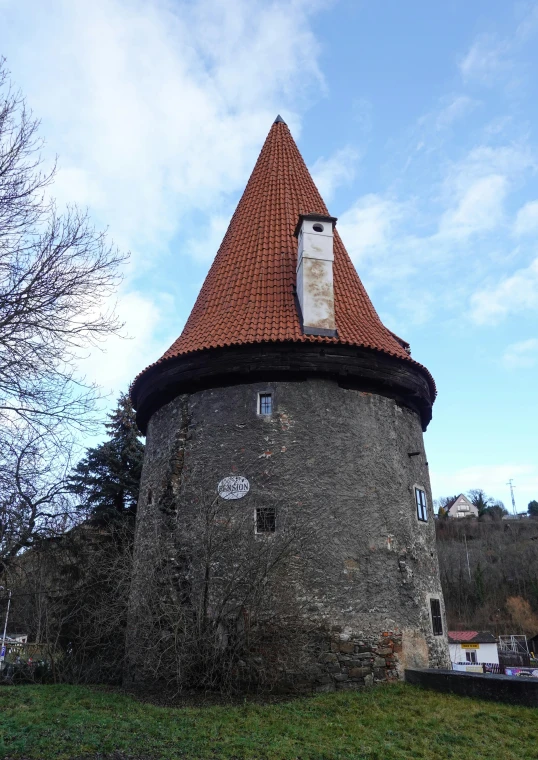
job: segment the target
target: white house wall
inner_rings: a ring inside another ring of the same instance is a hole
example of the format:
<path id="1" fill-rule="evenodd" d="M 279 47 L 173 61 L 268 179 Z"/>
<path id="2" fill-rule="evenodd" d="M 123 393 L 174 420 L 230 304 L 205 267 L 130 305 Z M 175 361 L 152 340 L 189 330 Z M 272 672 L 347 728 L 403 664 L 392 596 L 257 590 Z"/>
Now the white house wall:
<path id="1" fill-rule="evenodd" d="M 488 663 L 495 664 L 499 664 L 497 644 L 495 643 L 482 643 L 473 645 L 478 648 L 469 649 L 465 649 L 458 643 L 456 644 L 450 643 L 449 646 L 451 662 L 456 663 L 466 663 L 466 652 L 472 651 L 476 651 L 477 664 Z"/>

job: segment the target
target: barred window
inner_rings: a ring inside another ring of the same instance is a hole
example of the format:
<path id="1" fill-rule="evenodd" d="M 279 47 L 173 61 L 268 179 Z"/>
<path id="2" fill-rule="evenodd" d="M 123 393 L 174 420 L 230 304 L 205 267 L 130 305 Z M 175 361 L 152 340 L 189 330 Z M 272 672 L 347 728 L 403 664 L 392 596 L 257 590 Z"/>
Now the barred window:
<path id="1" fill-rule="evenodd" d="M 443 630 L 440 599 L 434 598 L 430 600 L 433 635 L 443 635 Z"/>
<path id="2" fill-rule="evenodd" d="M 259 395 L 258 410 L 259 415 L 268 415 L 272 414 L 272 393 L 260 393 Z"/>
<path id="3" fill-rule="evenodd" d="M 428 520 L 427 507 L 426 495 L 425 491 L 419 488 L 415 488 L 415 493 L 417 512 L 417 516 L 419 520 L 425 522 Z"/>
<path id="4" fill-rule="evenodd" d="M 256 529 L 256 533 L 271 533 L 276 531 L 276 509 L 272 507 L 261 507 L 256 509 L 255 513 Z"/>

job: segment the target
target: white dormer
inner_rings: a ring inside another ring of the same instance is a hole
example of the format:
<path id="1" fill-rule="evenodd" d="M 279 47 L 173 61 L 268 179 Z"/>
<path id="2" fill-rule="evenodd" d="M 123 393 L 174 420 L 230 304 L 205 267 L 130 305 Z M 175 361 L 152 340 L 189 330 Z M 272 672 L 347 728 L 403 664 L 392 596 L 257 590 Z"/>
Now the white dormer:
<path id="1" fill-rule="evenodd" d="M 334 258 L 333 245 L 335 218 L 321 215 L 310 214 L 300 216 L 295 232 L 298 242 L 297 277 L 297 293 L 304 334 L 333 336 L 337 334 L 335 318 L 333 278 L 333 264 Z"/>

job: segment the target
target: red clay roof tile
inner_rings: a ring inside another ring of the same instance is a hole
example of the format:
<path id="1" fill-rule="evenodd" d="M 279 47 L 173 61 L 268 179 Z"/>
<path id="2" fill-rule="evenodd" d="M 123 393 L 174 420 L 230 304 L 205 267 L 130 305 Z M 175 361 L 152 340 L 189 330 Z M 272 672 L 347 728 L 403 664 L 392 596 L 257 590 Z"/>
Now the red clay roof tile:
<path id="1" fill-rule="evenodd" d="M 241 344 L 288 341 L 350 344 L 370 348 L 417 365 L 394 335 L 382 324 L 336 231 L 334 238 L 334 282 L 335 312 L 338 337 L 305 336 L 302 332 L 294 295 L 296 279 L 297 244 L 294 232 L 300 214 L 316 213 L 329 216 L 328 210 L 314 183 L 286 124 L 277 120 L 272 126 L 247 185 L 182 333 L 157 363 L 200 350 Z M 434 382 L 427 370 L 423 369 L 428 376 L 433 390 Z"/>

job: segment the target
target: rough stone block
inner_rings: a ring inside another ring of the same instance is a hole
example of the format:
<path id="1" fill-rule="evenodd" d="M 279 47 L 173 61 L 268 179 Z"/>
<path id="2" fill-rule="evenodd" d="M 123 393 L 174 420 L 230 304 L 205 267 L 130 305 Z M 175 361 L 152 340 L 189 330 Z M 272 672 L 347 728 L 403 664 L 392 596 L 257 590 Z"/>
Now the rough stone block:
<path id="1" fill-rule="evenodd" d="M 378 668 L 382 668 L 386 667 L 386 662 L 384 658 L 380 657 L 375 657 L 374 662 L 374 667 Z"/>
<path id="2" fill-rule="evenodd" d="M 334 692 L 335 690 L 335 684 L 331 681 L 330 683 L 322 684 L 319 685 L 314 687 L 314 691 L 318 693 Z"/>
<path id="3" fill-rule="evenodd" d="M 388 647 L 381 647 L 376 650 L 378 655 L 383 656 L 391 655 L 393 651 L 392 648 Z"/>
<path id="4" fill-rule="evenodd" d="M 351 690 L 356 691 L 360 688 L 360 684 L 356 681 L 347 681 L 345 682 L 340 682 L 336 684 L 336 688 L 338 691 L 343 690 Z"/>
<path id="5" fill-rule="evenodd" d="M 364 683 L 366 687 L 372 687 L 374 682 L 374 677 L 373 672 L 372 674 L 366 675 L 364 678 Z"/>
<path id="6" fill-rule="evenodd" d="M 357 667 L 349 670 L 349 676 L 352 678 L 363 678 L 368 675 L 372 673 L 372 669 L 368 667 Z"/>
<path id="7" fill-rule="evenodd" d="M 326 652 L 321 654 L 320 658 L 320 662 L 327 663 L 335 663 L 339 660 L 336 654 L 331 652 Z"/>
<path id="8" fill-rule="evenodd" d="M 341 673 L 337 673 L 333 676 L 335 681 L 340 682 L 346 681 L 349 679 L 348 678 L 347 674 Z"/>
<path id="9" fill-rule="evenodd" d="M 353 653 L 355 648 L 355 646 L 353 642 L 349 641 L 345 642 L 340 642 L 339 647 L 340 652 L 347 653 Z"/>

